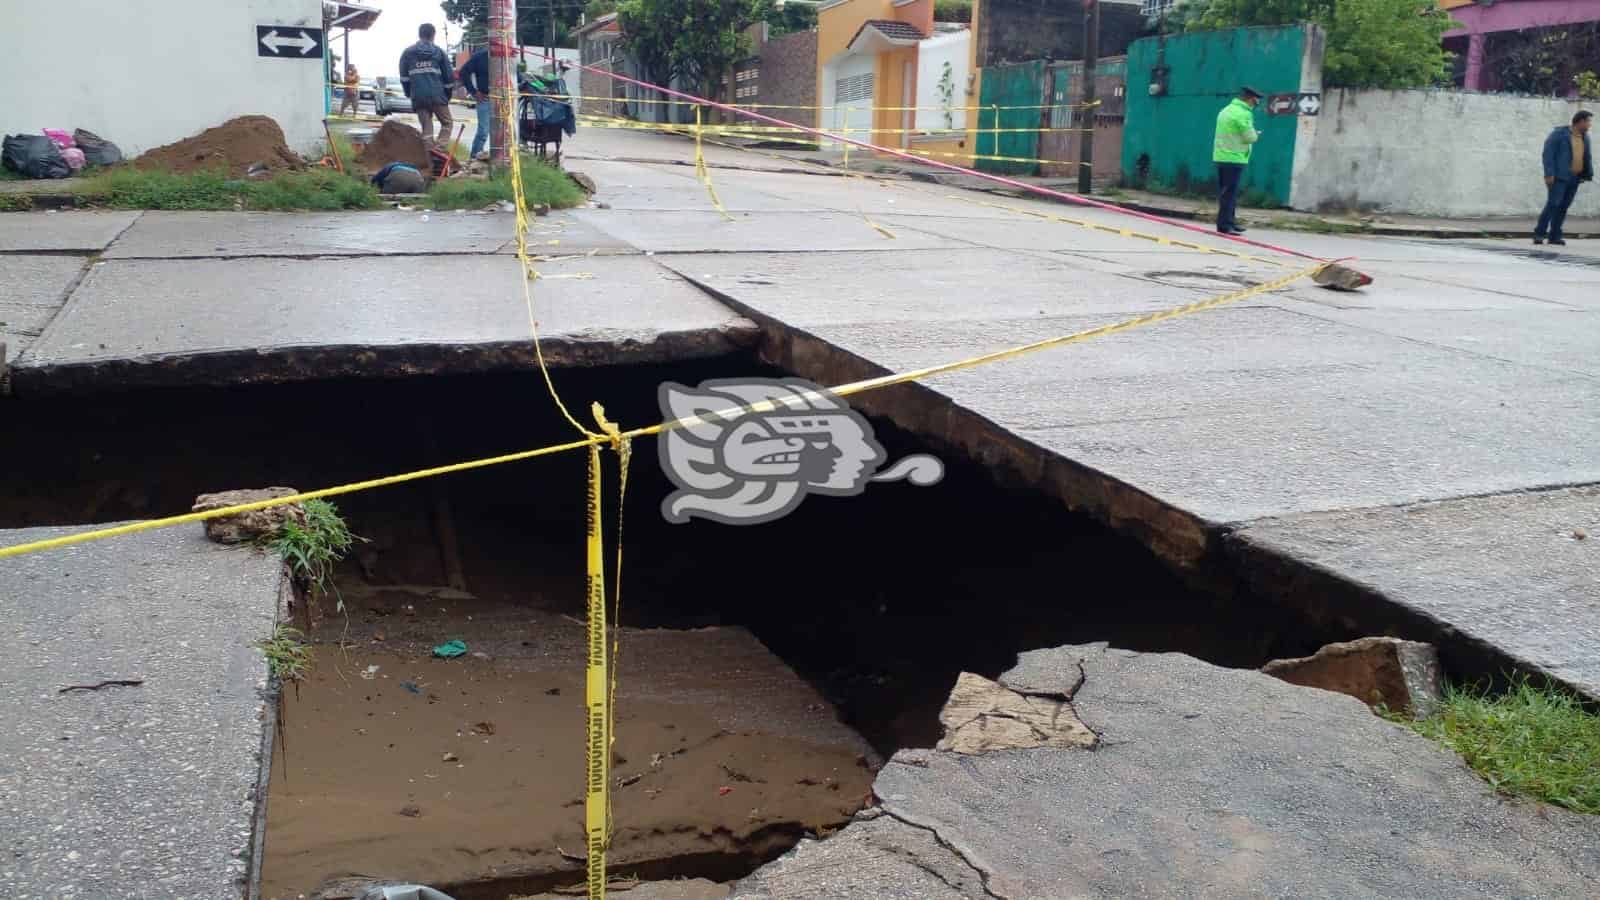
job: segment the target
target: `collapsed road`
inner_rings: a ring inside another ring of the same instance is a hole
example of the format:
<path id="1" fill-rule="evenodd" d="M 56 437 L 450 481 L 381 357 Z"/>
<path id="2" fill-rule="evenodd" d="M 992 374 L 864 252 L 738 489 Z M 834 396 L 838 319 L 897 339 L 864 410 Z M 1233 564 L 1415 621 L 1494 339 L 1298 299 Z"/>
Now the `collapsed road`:
<path id="1" fill-rule="evenodd" d="M 1008 491 L 1040 496 L 1139 544 L 1207 602 L 1249 611 L 1290 610 L 1316 642 L 1384 632 L 1437 643 L 1451 674 L 1470 677 L 1512 665 L 1600 695 L 1594 545 L 1596 464 L 1585 450 L 1599 435 L 1592 268 L 1584 250 L 1531 257 L 1473 245 L 1276 234 L 1272 239 L 1324 256 L 1354 256 L 1381 281 L 1361 294 L 1332 293 L 1302 281 L 1202 315 L 858 397 L 856 405 L 948 460 L 972 459 Z M 707 377 L 774 369 L 828 384 L 938 363 L 1115 321 L 1280 277 L 1283 270 L 1230 256 L 1164 247 L 1015 211 L 1115 222 L 1114 215 L 933 187 L 804 173 L 797 163 L 713 148 L 707 155 L 729 222 L 713 209 L 683 143 L 664 136 L 598 133 L 567 158 L 601 184 L 598 205 L 536 220 L 542 278 L 533 284 L 546 353 L 562 379 L 602 368 L 694 362 Z M 327 214 L 319 216 L 58 213 L 0 218 L 0 266 L 30 279 L 29 320 L 8 357 L 13 416 L 70 432 L 74 405 L 211 388 L 223 409 L 239 384 L 266 390 L 393 376 L 525 373 L 533 362 L 506 214 Z M 1316 836 L 1350 824 L 1313 818 L 1254 821 L 1273 798 L 1258 795 L 1186 820 L 1172 842 L 1195 829 L 1257 858 L 1296 862 L 1316 853 Z M 1354 724 L 1351 706 L 1172 662 L 1193 680 L 1236 678 L 1241 715 L 1311 716 L 1317 733 L 1343 733 L 1333 756 L 1393 726 Z M 1444 753 L 1386 730 L 1396 788 L 1377 784 L 1373 809 L 1467 787 L 1471 777 Z M 143 499 L 129 473 L 117 491 L 44 516 L 59 524 L 170 514 L 197 491 L 181 478 Z M 950 876 L 960 896 L 1037 896 L 1064 883 L 993 857 L 977 835 L 955 854 L 990 862 Z M 1159 888 L 1186 865 L 1227 869 L 1237 856 L 1133 862 L 1087 878 L 1105 895 Z M 1563 851 L 1546 890 L 1594 875 L 1593 852 L 1561 817 L 1544 826 L 1513 810 L 1504 828 L 1549 828 Z M 876 775 L 889 814 L 908 770 L 961 779 L 969 764 L 953 756 L 947 771 L 923 742 Z M 786 896 L 782 872 L 837 841 L 841 855 L 863 834 L 897 826 L 878 818 L 797 852 L 738 889 Z M 1196 710 L 1176 700 L 1130 731 L 1129 743 L 1161 743 Z M 1248 736 L 1235 750 L 1282 774 L 1300 750 Z M 1488 860 L 1453 896 L 1515 883 L 1526 872 Z M 361 453 L 341 457 L 327 474 L 381 475 Z M 1481 850 L 1446 851 L 1422 841 L 1442 874 Z M 1257 842 L 1252 829 L 1294 826 L 1314 839 Z M 1006 750 L 995 766 L 1074 750 Z M 643 395 L 623 425 L 645 424 L 655 397 Z M 1078 713 L 1102 737 L 1110 728 L 1092 704 Z M 1427 754 L 1431 781 L 1418 787 L 1406 772 Z M 1106 677 L 1114 697 L 1149 688 Z M 1172 822 L 1129 825 L 1142 842 Z M 523 403 L 547 404 L 541 385 L 529 381 Z M 220 470 L 230 451 L 222 445 L 205 456 Z M 1097 785 L 1106 777 L 1089 765 L 1075 776 Z M 1148 796 L 1168 796 L 1182 787 L 1152 783 Z M 1116 842 L 1078 846 L 1115 856 Z M 205 491 L 267 483 L 203 484 Z M 1399 874 L 1373 880 L 1400 891 Z M 165 422 L 181 430 L 182 403 Z M 547 555 L 558 570 L 577 557 Z M 616 382 L 644 394 L 644 379 Z"/>

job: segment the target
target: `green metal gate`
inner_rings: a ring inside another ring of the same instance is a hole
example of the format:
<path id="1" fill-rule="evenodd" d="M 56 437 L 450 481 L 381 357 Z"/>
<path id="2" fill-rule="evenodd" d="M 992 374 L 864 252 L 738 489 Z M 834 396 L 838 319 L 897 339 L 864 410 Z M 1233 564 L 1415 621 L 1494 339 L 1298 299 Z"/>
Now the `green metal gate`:
<path id="1" fill-rule="evenodd" d="M 1020 129 L 997 132 L 981 131 L 977 134 L 975 168 L 981 171 L 1013 175 L 1037 175 L 1038 164 L 1031 161 L 1039 157 L 1038 146 L 1046 70 L 1046 64 L 1042 59 L 1013 65 L 990 67 L 983 69 L 980 93 L 980 108 L 976 112 L 979 128 Z M 992 156 L 1010 157 L 1028 162 L 981 158 Z"/>

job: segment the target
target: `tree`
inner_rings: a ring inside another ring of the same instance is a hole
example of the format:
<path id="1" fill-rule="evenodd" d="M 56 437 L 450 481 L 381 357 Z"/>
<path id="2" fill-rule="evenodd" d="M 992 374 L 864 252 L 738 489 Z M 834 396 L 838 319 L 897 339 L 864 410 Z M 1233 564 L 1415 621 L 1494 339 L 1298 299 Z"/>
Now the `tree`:
<path id="1" fill-rule="evenodd" d="M 1209 30 L 1246 26 L 1267 26 L 1314 22 L 1325 30 L 1324 80 L 1329 86 L 1392 89 L 1440 84 L 1450 76 L 1453 56 L 1442 48 L 1442 33 L 1458 25 L 1431 0 L 1199 0 L 1186 13 L 1188 31 Z"/>
<path id="2" fill-rule="evenodd" d="M 568 43 L 570 32 L 576 25 L 583 10 L 582 4 L 574 0 L 516 0 L 517 42 L 526 46 L 545 46 L 550 37 L 549 26 L 552 17 L 555 24 L 555 46 L 564 46 Z M 448 20 L 463 26 L 465 44 L 480 48 L 487 44 L 489 0 L 441 0 L 441 9 Z"/>
<path id="3" fill-rule="evenodd" d="M 702 96 L 714 96 L 730 68 L 748 56 L 749 50 L 743 31 L 763 18 L 767 0 L 621 0 L 618 9 L 623 44 L 653 81 L 662 82 L 679 77 Z"/>

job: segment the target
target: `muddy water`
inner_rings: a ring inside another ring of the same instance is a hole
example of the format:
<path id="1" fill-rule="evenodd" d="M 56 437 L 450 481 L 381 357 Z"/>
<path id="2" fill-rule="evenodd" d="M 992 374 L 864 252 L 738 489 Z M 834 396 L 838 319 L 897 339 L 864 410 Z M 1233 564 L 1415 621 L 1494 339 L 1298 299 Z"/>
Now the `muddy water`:
<path id="1" fill-rule="evenodd" d="M 265 898 L 314 897 L 319 886 L 360 875 L 441 885 L 495 881 L 532 887 L 580 881 L 583 869 L 583 676 L 576 664 L 583 629 L 572 621 L 509 609 L 462 614 L 461 603 L 423 592 L 391 614 L 370 616 L 371 605 L 395 602 L 395 591 L 352 600 L 357 617 L 349 631 L 337 617 L 323 626 L 345 635 L 345 646 L 320 642 L 312 676 L 284 697 L 285 730 L 272 775 L 264 873 Z M 827 705 L 741 628 L 623 633 L 624 675 L 618 688 L 613 800 L 617 827 L 610 862 L 667 874 L 685 874 L 672 860 L 692 860 L 697 871 L 740 871 L 782 851 L 803 833 L 839 827 L 866 801 L 872 776 L 866 745 L 837 723 Z M 433 658 L 423 637 L 430 633 L 463 638 L 472 652 L 456 659 Z"/>

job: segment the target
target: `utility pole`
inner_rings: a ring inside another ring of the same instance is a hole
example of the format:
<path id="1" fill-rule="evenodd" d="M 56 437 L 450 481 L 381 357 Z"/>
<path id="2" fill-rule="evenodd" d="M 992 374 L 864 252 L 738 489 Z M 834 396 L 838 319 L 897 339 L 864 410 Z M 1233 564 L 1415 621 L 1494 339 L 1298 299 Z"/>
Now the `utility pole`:
<path id="1" fill-rule="evenodd" d="M 547 0 L 547 32 L 546 51 L 547 62 L 551 65 L 552 74 L 556 73 L 556 67 L 554 59 L 554 52 L 555 24 L 554 17 L 555 11 L 554 0 Z"/>
<path id="2" fill-rule="evenodd" d="M 1084 0 L 1085 16 L 1085 33 L 1082 74 L 1084 87 L 1082 98 L 1082 126 L 1080 149 L 1078 189 L 1080 194 L 1089 194 L 1092 190 L 1093 143 L 1097 109 L 1093 105 L 1096 98 L 1096 65 L 1098 54 L 1098 41 L 1100 26 L 1100 6 L 1098 0 Z"/>
<path id="3" fill-rule="evenodd" d="M 493 120 L 491 132 L 491 158 L 494 164 L 507 164 L 515 137 L 508 122 L 517 101 L 514 55 L 516 43 L 516 17 L 514 0 L 490 0 L 489 17 L 489 42 Z"/>

